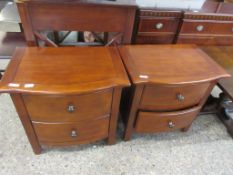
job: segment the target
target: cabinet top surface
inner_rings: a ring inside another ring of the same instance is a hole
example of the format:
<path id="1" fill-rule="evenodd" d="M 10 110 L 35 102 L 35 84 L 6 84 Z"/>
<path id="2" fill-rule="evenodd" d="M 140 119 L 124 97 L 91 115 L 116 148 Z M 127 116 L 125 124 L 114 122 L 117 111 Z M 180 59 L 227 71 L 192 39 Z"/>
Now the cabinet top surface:
<path id="1" fill-rule="evenodd" d="M 75 47 L 53 48 L 40 48 L 32 47 L 30 48 L 17 48 L 17 49 L 0 83 L 0 91 L 5 92 L 46 93 L 52 94 L 71 93 L 81 93 L 109 88 L 119 86 L 126 86 L 130 85 L 129 81 L 122 62 L 116 48 L 112 47 Z"/>
<path id="2" fill-rule="evenodd" d="M 193 83 L 197 83 L 209 81 L 225 77 L 229 77 L 230 75 L 206 54 L 195 45 L 138 45 L 136 46 L 126 46 L 120 47 L 120 50 L 123 60 L 132 80 L 134 84 L 145 83 L 152 83 L 168 85 L 182 84 Z"/>

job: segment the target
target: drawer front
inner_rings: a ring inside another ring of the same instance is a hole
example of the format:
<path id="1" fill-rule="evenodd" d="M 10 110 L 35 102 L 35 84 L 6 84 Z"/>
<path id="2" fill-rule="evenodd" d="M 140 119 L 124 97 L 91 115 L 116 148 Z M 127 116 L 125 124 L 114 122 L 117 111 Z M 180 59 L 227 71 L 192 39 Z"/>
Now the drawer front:
<path id="1" fill-rule="evenodd" d="M 184 128 L 190 126 L 194 119 L 195 119 L 201 108 L 200 106 L 194 108 L 186 110 L 175 112 L 139 112 L 138 115 L 135 127 L 135 131 L 140 132 L 148 133 L 151 132 L 159 132 L 172 131 L 178 129 Z"/>
<path id="2" fill-rule="evenodd" d="M 204 83 L 200 84 L 193 85 L 177 86 L 159 86 L 149 85 L 145 86 L 140 104 L 140 109 L 151 110 L 165 111 L 174 110 L 184 109 L 187 108 L 192 107 L 199 104 L 200 101 L 207 92 L 207 90 L 210 85 L 210 83 Z"/>
<path id="3" fill-rule="evenodd" d="M 180 35 L 177 40 L 177 43 L 180 44 L 189 44 L 206 45 L 223 45 L 221 46 L 228 45 L 233 45 L 233 35 L 232 37 L 228 36 L 212 36 L 206 37 L 206 36 L 188 35 Z"/>
<path id="4" fill-rule="evenodd" d="M 96 92 L 94 93 L 76 96 L 74 95 L 65 96 L 47 95 L 23 95 L 24 100 L 29 114 L 31 118 L 31 120 L 39 122 L 68 122 L 88 120 L 96 118 L 110 114 L 112 97 L 112 90 L 108 90 L 106 91 Z"/>
<path id="5" fill-rule="evenodd" d="M 139 23 L 138 32 L 167 32 L 176 33 L 177 30 L 179 25 L 179 20 L 177 19 L 151 19 L 141 18 Z"/>
<path id="6" fill-rule="evenodd" d="M 82 122 L 64 123 L 41 123 L 33 122 L 33 125 L 39 141 L 40 143 L 50 145 L 63 145 L 80 144 L 84 144 L 92 142 L 103 139 L 108 137 L 109 120 L 109 116 L 101 119 Z"/>
<path id="7" fill-rule="evenodd" d="M 233 35 L 233 23 L 232 21 L 228 21 L 224 22 L 225 21 L 213 22 L 206 22 L 188 21 L 184 21 L 184 22 L 181 29 L 180 33 L 183 34 L 206 34 L 223 35 Z"/>
<path id="8" fill-rule="evenodd" d="M 151 36 L 150 34 L 150 36 L 146 35 L 147 36 L 139 35 L 136 37 L 136 44 L 172 44 L 175 38 L 175 35 L 173 34 L 166 34 L 164 35 L 155 35 Z"/>

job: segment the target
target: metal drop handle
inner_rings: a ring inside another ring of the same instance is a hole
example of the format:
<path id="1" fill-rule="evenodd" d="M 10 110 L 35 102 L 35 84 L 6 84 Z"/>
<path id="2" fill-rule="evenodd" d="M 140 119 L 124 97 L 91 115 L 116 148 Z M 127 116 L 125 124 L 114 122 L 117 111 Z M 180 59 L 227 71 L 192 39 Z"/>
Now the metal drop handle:
<path id="1" fill-rule="evenodd" d="M 76 108 L 73 104 L 69 104 L 67 107 L 67 111 L 70 113 L 74 112 L 76 109 Z"/>
<path id="2" fill-rule="evenodd" d="M 162 29 L 164 25 L 162 24 L 164 23 L 157 23 L 155 26 L 155 28 L 159 30 L 160 29 Z"/>
<path id="3" fill-rule="evenodd" d="M 71 136 L 73 138 L 77 137 L 77 131 L 73 130 L 72 129 L 70 137 Z"/>
<path id="4" fill-rule="evenodd" d="M 168 127 L 170 128 L 174 128 L 175 126 L 175 124 L 171 121 L 168 122 Z"/>
<path id="5" fill-rule="evenodd" d="M 204 26 L 202 25 L 198 25 L 196 28 L 196 30 L 200 32 L 204 30 Z"/>
<path id="6" fill-rule="evenodd" d="M 185 97 L 181 94 L 178 94 L 177 96 L 177 100 L 180 101 L 184 101 Z"/>

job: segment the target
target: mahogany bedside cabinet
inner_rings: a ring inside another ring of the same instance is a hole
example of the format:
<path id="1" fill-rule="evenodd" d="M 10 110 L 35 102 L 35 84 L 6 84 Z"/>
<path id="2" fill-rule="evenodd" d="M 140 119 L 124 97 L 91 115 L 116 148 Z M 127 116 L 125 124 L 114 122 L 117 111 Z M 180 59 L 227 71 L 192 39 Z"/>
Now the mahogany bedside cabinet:
<path id="1" fill-rule="evenodd" d="M 193 121 L 196 117 L 205 102 L 218 79 L 231 76 L 229 74 L 202 51 L 194 45 L 136 45 L 134 46 L 123 46 L 119 49 L 124 63 L 132 82 L 131 95 L 124 95 L 123 104 L 122 111 L 126 111 L 123 120 L 126 124 L 124 139 L 129 140 L 133 132 L 140 133 L 146 133 L 172 131 L 178 129 L 185 131 L 187 131 Z M 127 99 L 131 99 L 127 108 Z"/>
<path id="2" fill-rule="evenodd" d="M 119 54 L 116 47 L 74 47 L 54 48 L 50 47 L 44 48 L 30 47 L 32 48 L 17 48 L 17 49 L 0 83 L 0 92 L 10 93 L 12 99 L 35 154 L 41 154 L 41 145 L 63 146 L 88 143 L 103 139 L 107 139 L 108 144 L 115 144 L 115 139 L 116 131 L 121 94 L 122 88 L 130 85 L 127 74 L 125 70 Z"/>

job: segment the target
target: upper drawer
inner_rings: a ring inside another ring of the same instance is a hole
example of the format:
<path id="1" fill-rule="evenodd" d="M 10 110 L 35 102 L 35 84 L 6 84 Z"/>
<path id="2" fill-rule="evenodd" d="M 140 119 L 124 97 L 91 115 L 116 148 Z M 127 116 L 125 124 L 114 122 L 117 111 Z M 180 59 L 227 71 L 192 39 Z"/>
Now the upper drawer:
<path id="1" fill-rule="evenodd" d="M 45 95 L 23 95 L 24 100 L 30 117 L 33 121 L 42 122 L 67 122 L 87 120 L 103 116 L 110 114 L 112 97 L 112 90 L 107 90 L 105 91 L 97 92 L 78 96 L 72 95 L 67 96 Z"/>
<path id="2" fill-rule="evenodd" d="M 152 18 L 154 19 L 148 18 L 141 18 L 139 24 L 138 32 L 167 32 L 176 33 L 177 30 L 179 25 L 179 19 L 172 19 Z"/>
<path id="3" fill-rule="evenodd" d="M 181 29 L 180 33 L 185 34 L 207 34 L 224 35 L 233 35 L 233 21 L 205 21 L 207 22 L 201 21 L 184 21 L 184 22 Z"/>
<path id="4" fill-rule="evenodd" d="M 140 104 L 140 108 L 144 110 L 150 110 L 167 111 L 183 109 L 194 106 L 199 104 L 200 100 L 204 97 L 205 93 L 207 93 L 207 90 L 210 85 L 209 81 L 208 83 L 205 83 L 193 85 L 171 86 L 161 86 L 149 85 L 145 86 Z"/>

